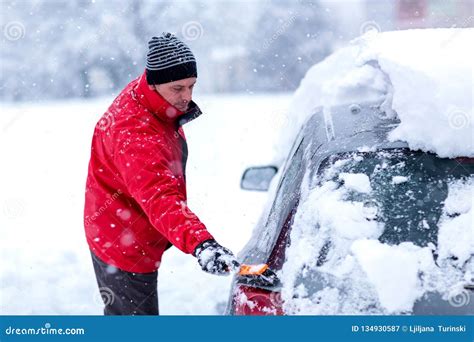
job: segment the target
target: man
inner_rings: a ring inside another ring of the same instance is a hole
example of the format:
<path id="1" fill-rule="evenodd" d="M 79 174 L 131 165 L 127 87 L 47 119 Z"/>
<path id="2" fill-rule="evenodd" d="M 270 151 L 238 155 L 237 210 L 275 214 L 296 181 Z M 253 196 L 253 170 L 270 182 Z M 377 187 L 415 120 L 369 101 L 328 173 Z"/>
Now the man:
<path id="1" fill-rule="evenodd" d="M 239 266 L 232 252 L 218 244 L 193 212 L 186 205 L 186 192 L 185 167 L 187 156 L 187 147 L 182 125 L 200 115 L 201 111 L 192 100 L 192 93 L 197 77 L 196 58 L 186 45 L 170 33 L 165 33 L 159 37 L 153 37 L 149 43 L 145 73 L 131 83 L 121 92 L 95 127 L 86 187 L 84 221 L 87 241 L 90 248 L 97 281 L 105 306 L 104 315 L 158 315 L 157 274 L 163 252 L 172 245 L 196 257 L 203 270 L 215 274 L 227 274 Z"/>

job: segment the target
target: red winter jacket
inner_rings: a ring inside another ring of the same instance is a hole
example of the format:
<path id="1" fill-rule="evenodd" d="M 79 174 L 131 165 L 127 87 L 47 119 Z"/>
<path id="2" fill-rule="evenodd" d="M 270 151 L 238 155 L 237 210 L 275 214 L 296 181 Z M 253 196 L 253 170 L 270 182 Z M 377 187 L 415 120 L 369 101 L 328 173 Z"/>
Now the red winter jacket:
<path id="1" fill-rule="evenodd" d="M 172 244 L 186 253 L 192 253 L 197 245 L 206 240 L 213 238 L 204 225 L 188 208 L 186 204 L 185 166 L 187 155 L 187 149 L 182 124 L 200 115 L 200 109 L 192 102 L 188 113 L 182 113 L 149 87 L 144 74 L 129 84 L 114 101 L 96 125 L 92 141 L 91 155 L 86 186 L 84 218 L 86 238 L 92 252 L 104 262 L 129 272 L 148 273 L 158 270 L 163 252 Z"/>

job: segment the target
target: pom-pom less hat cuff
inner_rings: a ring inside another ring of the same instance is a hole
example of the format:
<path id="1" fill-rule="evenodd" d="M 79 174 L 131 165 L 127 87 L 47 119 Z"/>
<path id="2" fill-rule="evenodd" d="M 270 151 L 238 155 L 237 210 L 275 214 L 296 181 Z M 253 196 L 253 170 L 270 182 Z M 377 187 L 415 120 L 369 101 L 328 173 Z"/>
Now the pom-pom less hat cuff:
<path id="1" fill-rule="evenodd" d="M 152 85 L 155 84 L 162 84 L 184 79 L 192 77 L 197 77 L 197 68 L 195 62 L 187 62 L 182 64 L 176 65 L 169 68 L 158 70 L 150 70 L 146 69 L 146 76 L 148 84 Z"/>

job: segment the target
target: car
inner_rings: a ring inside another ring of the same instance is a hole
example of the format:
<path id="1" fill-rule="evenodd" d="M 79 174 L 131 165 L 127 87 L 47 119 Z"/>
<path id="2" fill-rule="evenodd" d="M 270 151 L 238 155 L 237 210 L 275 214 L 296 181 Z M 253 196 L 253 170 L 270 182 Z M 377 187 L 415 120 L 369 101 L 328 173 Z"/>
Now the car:
<path id="1" fill-rule="evenodd" d="M 361 102 L 316 108 L 303 125 L 282 168 L 273 165 L 247 168 L 241 179 L 241 189 L 263 191 L 273 185 L 269 202 L 250 240 L 238 256 L 243 265 L 233 280 L 226 311 L 229 315 L 358 314 L 472 315 L 474 311 L 473 255 L 468 251 L 452 254 L 452 237 L 446 227 L 457 222 L 466 210 L 455 195 L 463 191 L 464 200 L 474 184 L 474 157 L 442 158 L 433 153 L 410 149 L 406 142 L 388 140 L 387 135 L 401 122 L 397 117 L 387 115 L 378 102 Z"/>
<path id="2" fill-rule="evenodd" d="M 282 161 L 273 165 L 250 167 L 242 174 L 241 189 L 269 192 L 268 201 L 250 239 L 238 256 L 242 266 L 233 279 L 226 311 L 228 315 L 374 315 L 397 314 L 432 315 L 474 315 L 474 213 L 473 204 L 474 182 L 474 148 L 472 138 L 474 117 L 469 73 L 471 62 L 466 51 L 474 34 L 474 29 L 456 29 L 436 30 L 426 29 L 391 32 L 361 36 L 310 69 L 295 92 L 278 144 L 292 148 L 274 160 Z"/>
<path id="3" fill-rule="evenodd" d="M 409 314 L 437 314 L 474 314 L 474 220 L 473 215 L 474 167 L 472 83 L 468 75 L 472 64 L 467 53 L 474 34 L 474 29 L 424 29 L 365 34 L 309 69 L 295 93 L 277 147 L 281 152 L 293 146 L 284 159 L 281 154 L 275 160 L 285 160 L 274 165 L 248 168 L 242 176 L 241 187 L 248 190 L 269 190 L 269 201 L 249 241 L 238 256 L 243 265 L 233 280 L 226 313 L 234 315 Z"/>

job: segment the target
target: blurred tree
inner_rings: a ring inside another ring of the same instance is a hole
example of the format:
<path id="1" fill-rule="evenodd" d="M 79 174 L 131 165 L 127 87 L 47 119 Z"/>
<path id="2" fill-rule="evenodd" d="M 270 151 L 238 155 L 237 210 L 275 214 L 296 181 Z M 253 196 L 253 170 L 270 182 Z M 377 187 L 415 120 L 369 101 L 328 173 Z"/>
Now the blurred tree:
<path id="1" fill-rule="evenodd" d="M 281 1 L 251 2 L 210 0 L 204 1 L 184 0 L 180 1 L 84 0 L 73 1 L 61 0 L 0 0 L 0 20 L 2 32 L 0 55 L 0 98 L 9 101 L 31 101 L 56 98 L 85 97 L 102 95 L 113 96 L 144 69 L 147 43 L 151 36 L 167 31 L 175 33 L 189 45 L 197 57 L 200 78 L 199 89 L 206 92 L 225 91 L 240 91 L 283 90 L 294 89 L 308 68 L 327 54 L 330 49 L 330 38 L 321 7 L 317 3 Z"/>
<path id="2" fill-rule="evenodd" d="M 320 61 L 332 51 L 333 32 L 334 28 L 325 18 L 325 9 L 321 7 L 318 1 L 299 1 L 295 2 L 271 0 L 266 5 L 255 25 L 250 44 L 250 56 L 253 67 L 253 71 L 256 77 L 252 77 L 250 89 L 254 91 L 268 90 L 273 91 L 292 90 L 296 89 L 300 81 L 310 67 Z"/>

